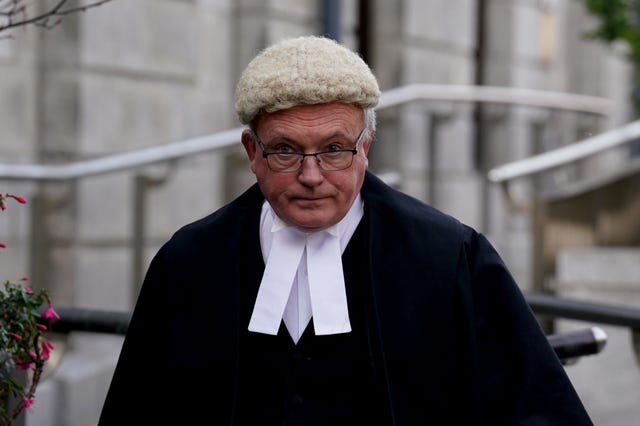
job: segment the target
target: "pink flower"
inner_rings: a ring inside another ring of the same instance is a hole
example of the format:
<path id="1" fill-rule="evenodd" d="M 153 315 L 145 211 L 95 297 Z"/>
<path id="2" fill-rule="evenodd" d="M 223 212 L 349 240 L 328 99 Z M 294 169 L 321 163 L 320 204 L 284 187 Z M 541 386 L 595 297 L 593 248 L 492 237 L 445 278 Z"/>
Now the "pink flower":
<path id="1" fill-rule="evenodd" d="M 54 346 L 50 341 L 44 340 L 43 339 L 42 346 L 42 359 L 47 360 L 49 359 L 51 351 L 53 351 L 54 347 Z"/>
<path id="2" fill-rule="evenodd" d="M 6 205 L 3 199 L 1 202 L 0 200 L 0 208 L 2 211 L 6 210 Z"/>
<path id="3" fill-rule="evenodd" d="M 7 245 L 1 242 L 0 243 L 0 248 L 6 248 L 7 246 Z"/>
<path id="4" fill-rule="evenodd" d="M 22 204 L 26 204 L 27 202 L 25 198 L 12 194 L 8 194 L 7 192 L 6 197 L 7 197 L 15 199 L 18 203 Z"/>
<path id="5" fill-rule="evenodd" d="M 29 277 L 27 276 L 22 276 L 24 277 L 20 278 L 20 281 L 29 281 Z M 31 292 L 31 290 L 27 287 L 25 287 L 25 291 Z"/>
<path id="6" fill-rule="evenodd" d="M 16 361 L 16 365 L 21 369 L 26 371 L 27 370 L 31 369 L 34 365 L 33 362 L 20 361 Z"/>
<path id="7" fill-rule="evenodd" d="M 42 331 L 46 331 L 47 329 L 47 327 L 45 325 L 38 323 L 37 322 L 36 327 Z"/>
<path id="8" fill-rule="evenodd" d="M 18 342 L 22 340 L 22 336 L 19 335 L 15 333 L 8 333 L 14 340 L 18 341 Z"/>
<path id="9" fill-rule="evenodd" d="M 35 400 L 31 398 L 27 398 L 26 396 L 24 397 L 23 398 L 23 404 L 26 409 L 29 409 L 29 411 L 32 411 L 31 406 L 33 405 L 34 401 Z"/>
<path id="10" fill-rule="evenodd" d="M 56 312 L 51 304 L 49 303 L 48 307 L 43 313 L 42 311 L 41 317 L 51 320 L 56 319 L 60 319 L 60 317 Z"/>
<path id="11" fill-rule="evenodd" d="M 37 359 L 37 357 L 35 351 L 31 350 L 30 350 L 28 354 L 28 358 L 23 355 L 21 358 L 14 359 L 16 365 L 22 370 L 28 370 L 34 368 L 34 363 Z"/>

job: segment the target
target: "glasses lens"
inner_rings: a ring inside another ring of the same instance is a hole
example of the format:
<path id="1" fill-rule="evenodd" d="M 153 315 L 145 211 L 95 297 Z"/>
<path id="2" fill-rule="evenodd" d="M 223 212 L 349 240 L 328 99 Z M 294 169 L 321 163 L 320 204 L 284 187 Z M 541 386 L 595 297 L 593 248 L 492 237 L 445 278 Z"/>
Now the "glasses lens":
<path id="1" fill-rule="evenodd" d="M 301 156 L 298 154 L 270 154 L 267 158 L 270 168 L 275 171 L 293 171 L 297 170 L 300 166 L 300 162 Z"/>
<path id="2" fill-rule="evenodd" d="M 347 168 L 351 165 L 353 158 L 353 153 L 350 151 L 340 151 L 336 152 L 326 152 L 322 153 L 317 156 L 320 161 L 320 166 L 323 170 L 332 171 L 341 170 Z"/>

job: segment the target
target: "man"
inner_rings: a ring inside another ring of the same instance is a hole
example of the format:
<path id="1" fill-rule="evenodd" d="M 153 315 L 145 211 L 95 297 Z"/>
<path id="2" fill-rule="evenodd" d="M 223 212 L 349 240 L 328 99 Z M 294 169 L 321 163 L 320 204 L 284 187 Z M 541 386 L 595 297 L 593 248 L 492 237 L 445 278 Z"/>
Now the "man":
<path id="1" fill-rule="evenodd" d="M 101 426 L 134 421 L 138 424 L 287 425 L 582 425 L 592 424 L 564 371 L 509 272 L 487 240 L 468 226 L 389 187 L 365 170 L 375 130 L 374 109 L 380 94 L 375 77 L 359 56 L 327 38 L 303 37 L 283 41 L 258 54 L 243 73 L 236 89 L 236 110 L 241 122 L 248 125 L 241 138 L 258 183 L 222 209 L 179 230 L 157 253 L 147 273 L 101 415 Z"/>

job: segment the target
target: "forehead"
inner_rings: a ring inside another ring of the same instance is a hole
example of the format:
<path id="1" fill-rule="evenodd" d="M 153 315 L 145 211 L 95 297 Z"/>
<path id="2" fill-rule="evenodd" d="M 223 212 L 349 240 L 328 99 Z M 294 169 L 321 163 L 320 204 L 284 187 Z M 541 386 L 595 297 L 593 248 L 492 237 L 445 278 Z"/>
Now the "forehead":
<path id="1" fill-rule="evenodd" d="M 363 111 L 361 107 L 352 104 L 336 103 L 308 105 L 302 105 L 270 113 L 261 113 L 257 118 L 254 126 L 256 130 L 266 135 L 288 134 L 292 132 L 300 135 L 343 132 L 347 135 L 361 130 L 363 123 Z"/>

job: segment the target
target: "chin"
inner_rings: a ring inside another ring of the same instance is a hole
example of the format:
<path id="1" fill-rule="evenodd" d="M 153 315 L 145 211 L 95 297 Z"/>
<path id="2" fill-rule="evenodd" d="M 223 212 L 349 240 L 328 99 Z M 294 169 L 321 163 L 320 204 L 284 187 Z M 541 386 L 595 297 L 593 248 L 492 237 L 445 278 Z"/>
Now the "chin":
<path id="1" fill-rule="evenodd" d="M 307 232 L 323 230 L 333 225 L 334 224 L 329 222 L 325 220 L 300 220 L 294 222 L 296 227 L 299 229 Z"/>

